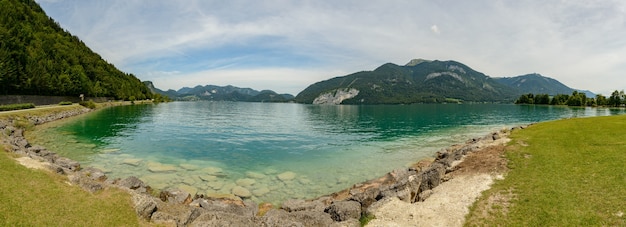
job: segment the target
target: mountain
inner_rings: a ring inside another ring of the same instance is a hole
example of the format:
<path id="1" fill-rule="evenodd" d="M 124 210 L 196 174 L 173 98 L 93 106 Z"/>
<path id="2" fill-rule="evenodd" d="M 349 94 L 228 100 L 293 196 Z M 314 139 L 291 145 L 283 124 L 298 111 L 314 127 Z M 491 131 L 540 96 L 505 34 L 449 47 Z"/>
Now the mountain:
<path id="1" fill-rule="evenodd" d="M 531 93 L 534 94 L 547 94 L 553 96 L 559 94 L 572 94 L 572 92 L 577 91 L 586 93 L 587 97 L 593 97 L 596 95 L 589 91 L 584 91 L 573 89 L 556 80 L 552 78 L 546 77 L 539 74 L 534 73 L 530 74 L 513 77 L 493 78 L 498 82 L 516 89 L 518 93 L 525 94 Z"/>
<path id="2" fill-rule="evenodd" d="M 93 97 L 112 97 L 118 99 L 141 99 L 152 98 L 152 94 L 144 84 L 133 75 L 122 72 L 106 61 L 87 47 L 80 39 L 61 28 L 59 24 L 45 14 L 41 7 L 34 0 L 0 0 L 0 95 L 36 95 L 77 96 L 81 94 Z"/>
<path id="3" fill-rule="evenodd" d="M 192 88 L 184 87 L 176 91 L 172 90 L 164 91 L 154 88 L 155 92 L 169 97 L 173 99 L 188 101 L 202 100 L 223 101 L 233 101 L 256 102 L 287 102 L 292 100 L 294 96 L 287 94 L 279 94 L 270 90 L 265 90 L 259 91 L 249 88 L 241 88 L 229 85 L 225 86 L 208 85 L 204 86 L 199 85 Z M 147 84 L 150 88 L 151 83 Z"/>
<path id="4" fill-rule="evenodd" d="M 477 102 L 512 102 L 518 94 L 507 86 L 497 82 L 492 78 L 480 73 L 461 63 L 454 61 L 432 61 L 416 59 L 403 66 L 388 63 L 381 66 L 372 71 L 364 71 L 315 83 L 298 94 L 295 98 L 295 102 L 322 104 L 326 103 L 341 104 L 398 104 L 456 102 L 460 101 Z"/>

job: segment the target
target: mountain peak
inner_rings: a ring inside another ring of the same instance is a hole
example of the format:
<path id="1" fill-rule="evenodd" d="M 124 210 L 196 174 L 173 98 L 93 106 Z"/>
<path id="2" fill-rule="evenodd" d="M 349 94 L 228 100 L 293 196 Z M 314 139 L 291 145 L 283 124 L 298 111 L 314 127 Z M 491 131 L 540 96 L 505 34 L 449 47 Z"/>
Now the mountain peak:
<path id="1" fill-rule="evenodd" d="M 431 60 L 419 59 L 413 59 L 404 66 L 415 66 L 422 63 L 427 62 L 431 62 Z"/>

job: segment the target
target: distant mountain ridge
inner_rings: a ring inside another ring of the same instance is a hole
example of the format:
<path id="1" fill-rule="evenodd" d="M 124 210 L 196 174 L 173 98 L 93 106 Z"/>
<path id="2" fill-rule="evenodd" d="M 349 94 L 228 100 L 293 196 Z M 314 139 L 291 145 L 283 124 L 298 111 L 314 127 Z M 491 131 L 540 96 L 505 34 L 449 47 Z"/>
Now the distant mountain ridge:
<path id="1" fill-rule="evenodd" d="M 570 94 L 576 90 L 568 87 L 557 80 L 537 74 L 530 74 L 508 78 L 492 78 L 457 61 L 433 61 L 421 59 L 413 59 L 404 66 L 388 63 L 381 66 L 372 71 L 363 71 L 318 82 L 311 85 L 297 95 L 294 100 L 300 103 L 327 104 L 400 104 L 423 103 L 462 102 L 492 102 L 511 103 L 521 94 L 532 93 L 556 95 L 557 94 Z M 588 91 L 583 91 L 589 96 L 596 96 Z"/>
<path id="2" fill-rule="evenodd" d="M 167 96 L 175 100 L 191 101 L 198 100 L 227 101 L 261 102 L 286 102 L 292 100 L 295 96 L 288 94 L 279 94 L 271 90 L 264 90 L 260 91 L 249 88 L 242 88 L 230 85 L 226 86 L 208 85 L 203 86 L 199 85 L 192 88 L 188 87 L 183 87 L 177 91 L 173 90 L 163 91 L 154 87 L 150 81 L 145 81 L 146 85 L 154 92 Z"/>
<path id="3" fill-rule="evenodd" d="M 456 102 L 460 100 L 472 102 L 511 102 L 518 95 L 508 87 L 497 82 L 493 79 L 459 62 L 453 61 L 432 61 L 416 59 L 403 66 L 390 63 L 385 64 L 372 71 L 364 71 L 315 83 L 307 88 L 296 96 L 295 101 L 302 103 L 322 103 L 320 97 L 333 103 L 354 104 L 399 104 Z M 335 99 L 329 98 L 336 95 Z"/>
<path id="4" fill-rule="evenodd" d="M 509 77 L 493 78 L 498 82 L 504 84 L 513 88 L 517 89 L 519 93 L 526 94 L 530 93 L 535 94 L 547 94 L 553 96 L 559 94 L 571 94 L 575 91 L 584 92 L 589 97 L 595 96 L 595 94 L 589 91 L 578 90 L 571 88 L 556 80 L 552 78 L 546 77 L 536 73 L 531 73 L 533 74 L 529 74 L 513 77 Z"/>

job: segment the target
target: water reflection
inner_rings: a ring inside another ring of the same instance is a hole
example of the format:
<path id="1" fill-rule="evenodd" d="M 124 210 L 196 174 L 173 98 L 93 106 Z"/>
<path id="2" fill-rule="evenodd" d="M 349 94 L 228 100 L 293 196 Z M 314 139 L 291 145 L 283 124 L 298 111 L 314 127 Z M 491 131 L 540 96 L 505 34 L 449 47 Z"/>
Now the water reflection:
<path id="1" fill-rule="evenodd" d="M 105 109 L 77 119 L 71 123 L 59 127 L 59 130 L 66 132 L 75 136 L 77 140 L 86 141 L 97 144 L 99 146 L 106 145 L 110 138 L 119 136 L 123 137 L 136 132 L 138 125 L 151 123 L 148 116 L 150 115 L 152 109 L 152 105 L 131 105 Z"/>

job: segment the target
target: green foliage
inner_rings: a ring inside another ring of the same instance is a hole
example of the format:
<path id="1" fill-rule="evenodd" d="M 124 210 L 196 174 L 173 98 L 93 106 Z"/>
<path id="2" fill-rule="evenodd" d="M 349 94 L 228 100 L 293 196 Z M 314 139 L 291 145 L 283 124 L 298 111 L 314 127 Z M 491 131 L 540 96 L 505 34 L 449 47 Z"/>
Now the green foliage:
<path id="1" fill-rule="evenodd" d="M 171 102 L 172 100 L 167 96 L 163 95 L 156 93 L 158 94 L 153 94 L 153 102 L 156 103 L 167 102 Z"/>
<path id="2" fill-rule="evenodd" d="M 79 102 L 80 105 L 86 107 L 86 108 L 95 109 L 96 107 L 96 103 L 91 100 L 87 101 L 83 101 Z"/>
<path id="3" fill-rule="evenodd" d="M 580 93 L 576 91 L 574 91 L 572 95 L 568 98 L 567 105 L 570 106 L 586 106 L 586 103 L 587 99 L 585 94 L 584 93 Z"/>
<path id="4" fill-rule="evenodd" d="M 28 109 L 35 108 L 35 105 L 32 103 L 23 103 L 21 104 L 14 104 L 4 105 L 0 105 L 0 111 L 10 111 L 15 110 Z"/>
<path id="5" fill-rule="evenodd" d="M 18 128 L 28 131 L 29 131 L 33 130 L 35 126 L 34 123 L 33 123 L 27 119 L 23 118 L 17 118 L 13 120 L 13 125 Z"/>
<path id="6" fill-rule="evenodd" d="M 362 226 L 366 226 L 370 221 L 375 219 L 376 217 L 374 215 L 367 213 L 369 214 L 364 214 L 360 217 L 359 221 L 361 225 Z"/>
<path id="7" fill-rule="evenodd" d="M 526 129 L 514 132 L 511 136 L 512 142 L 505 148 L 510 170 L 503 181 L 498 181 L 474 204 L 468 216 L 466 226 L 626 226 L 626 220 L 626 205 L 624 201 L 626 193 L 626 169 L 624 165 L 626 141 L 626 115 L 618 116 L 572 119 L 536 124 Z M 497 210 L 495 204 L 507 208 Z"/>
<path id="8" fill-rule="evenodd" d="M 586 97 L 586 93 L 575 91 L 570 95 L 559 94 L 550 99 L 549 95 L 545 94 L 540 94 L 536 95 L 532 94 L 523 94 L 516 100 L 515 104 L 542 104 L 557 105 L 580 106 L 618 106 L 622 104 L 621 99 L 624 95 L 620 95 L 620 92 L 615 91 L 611 97 L 607 101 L 607 98 L 601 95 L 596 95 L 596 97 Z"/>
<path id="9" fill-rule="evenodd" d="M 72 105 L 73 103 L 69 101 L 63 101 L 58 104 L 60 105 Z"/>
<path id="10" fill-rule="evenodd" d="M 619 106 L 623 103 L 622 96 L 623 98 L 623 94 L 618 91 L 616 89 L 611 95 L 608 100 L 608 106 L 618 107 Z"/>
<path id="11" fill-rule="evenodd" d="M 528 94 L 524 94 L 519 97 L 516 101 L 515 104 L 534 104 L 534 94 L 530 93 Z"/>
<path id="12" fill-rule="evenodd" d="M 597 95 L 596 96 L 595 101 L 597 106 L 607 106 L 608 104 L 608 99 L 604 96 L 600 94 L 599 94 Z"/>
<path id="13" fill-rule="evenodd" d="M 93 52 L 77 37 L 62 29 L 55 21 L 48 17 L 34 0 L 0 0 L 0 45 L 0 95 L 38 95 L 77 96 L 81 94 L 94 97 L 113 97 L 117 99 L 127 99 L 131 96 L 141 99 L 151 98 L 152 96 L 147 87 L 133 75 L 124 73 L 105 61 L 97 54 Z"/>

